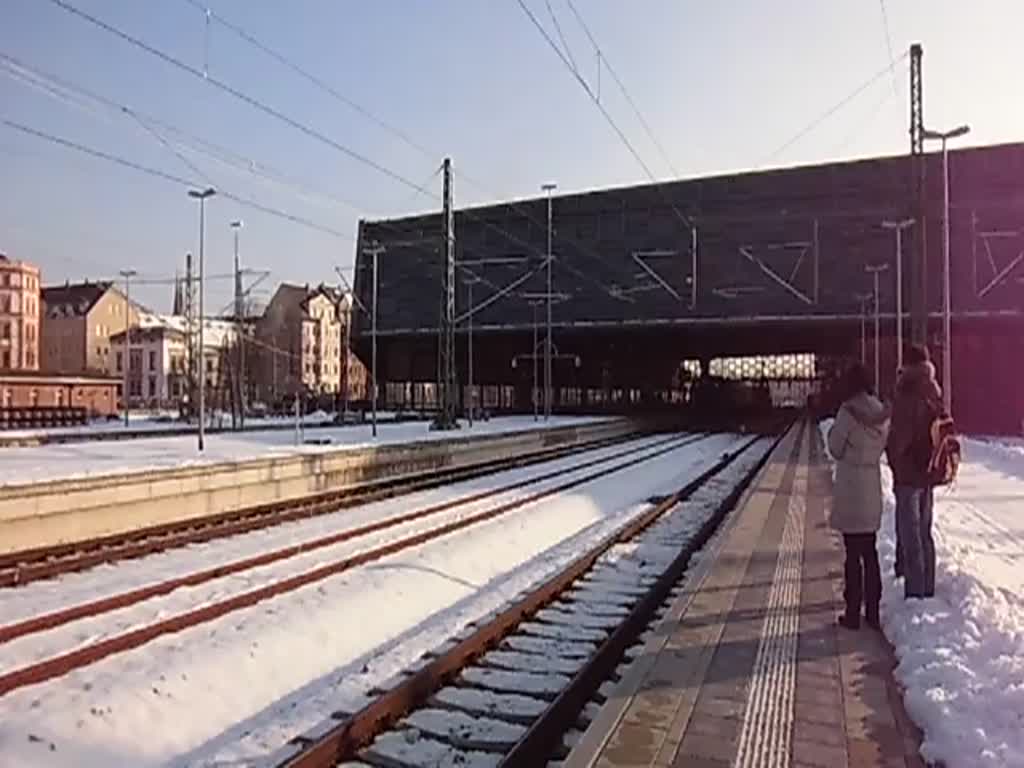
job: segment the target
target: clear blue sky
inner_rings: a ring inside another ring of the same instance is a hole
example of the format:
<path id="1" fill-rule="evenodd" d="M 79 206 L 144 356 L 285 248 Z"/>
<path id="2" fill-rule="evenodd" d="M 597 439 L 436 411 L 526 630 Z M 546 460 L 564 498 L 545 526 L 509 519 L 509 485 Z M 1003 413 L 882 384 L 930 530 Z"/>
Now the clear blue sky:
<path id="1" fill-rule="evenodd" d="M 644 173 L 514 0 L 207 0 L 211 8 L 437 153 L 425 157 L 213 22 L 207 39 L 204 13 L 184 0 L 68 0 L 74 5 L 196 67 L 245 92 L 418 183 L 428 180 L 445 154 L 485 189 L 456 180 L 457 204 L 535 194 L 542 181 L 555 180 L 565 192 L 646 180 Z M 877 83 L 778 157 L 771 154 L 807 124 L 885 66 L 888 56 L 882 4 L 876 0 L 738 0 L 714 3 L 697 0 L 574 0 L 588 25 L 683 176 L 907 151 L 907 61 Z M 46 0 L 0 0 L 0 52 L 261 162 L 322 195 L 316 199 L 263 181 L 187 149 L 184 153 L 216 186 L 352 234 L 359 216 L 392 215 L 435 207 L 435 202 L 82 21 Z M 127 265 L 150 277 L 171 277 L 197 243 L 197 209 L 180 186 L 66 151 L 0 126 L 0 251 L 40 264 L 46 282 L 114 275 Z M 1019 97 L 1019 35 L 1024 23 L 1021 0 L 888 0 L 885 5 L 892 47 L 898 58 L 915 39 L 925 46 L 925 120 L 937 129 L 971 123 L 970 145 L 1024 139 L 1024 102 Z M 351 267 L 353 240 L 315 232 L 217 198 L 208 206 L 208 273 L 225 274 L 231 266 L 230 220 L 243 218 L 243 262 L 272 271 L 271 283 L 334 281 L 334 266 Z M 14 120 L 191 179 L 198 175 L 130 117 L 56 100 L 0 71 L 0 119 Z M 657 175 L 668 178 L 672 173 L 604 72 L 601 100 Z M 564 0 L 549 0 L 582 73 L 596 89 L 596 55 Z M 139 292 L 155 308 L 167 310 L 172 290 L 153 286 Z M 230 284 L 220 280 L 209 287 L 212 310 L 229 301 Z M 527 3 L 557 41 L 554 26 L 543 0 Z"/>

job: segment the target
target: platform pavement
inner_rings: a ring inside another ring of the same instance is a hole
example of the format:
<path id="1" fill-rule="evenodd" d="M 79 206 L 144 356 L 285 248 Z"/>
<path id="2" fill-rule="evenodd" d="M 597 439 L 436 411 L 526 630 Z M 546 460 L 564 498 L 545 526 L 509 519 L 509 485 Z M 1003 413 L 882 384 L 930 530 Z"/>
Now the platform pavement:
<path id="1" fill-rule="evenodd" d="M 832 480 L 817 428 L 805 422 L 792 429 L 780 443 L 721 532 L 689 575 L 687 582 L 646 645 L 563 765 L 567 768 L 770 767 L 859 768 L 863 766 L 924 766 L 918 755 L 920 734 L 904 711 L 901 694 L 893 678 L 894 656 L 883 636 L 872 630 L 848 631 L 835 624 L 841 608 L 842 543 L 825 521 Z"/>

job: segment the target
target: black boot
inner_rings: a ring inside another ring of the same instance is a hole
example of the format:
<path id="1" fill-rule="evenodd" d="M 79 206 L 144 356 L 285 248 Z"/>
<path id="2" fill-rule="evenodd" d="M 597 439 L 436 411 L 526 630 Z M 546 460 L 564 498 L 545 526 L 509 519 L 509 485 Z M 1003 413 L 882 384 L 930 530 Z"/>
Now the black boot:
<path id="1" fill-rule="evenodd" d="M 877 631 L 881 631 L 879 612 L 877 606 L 873 609 L 866 610 L 865 621 L 867 626 Z"/>
<path id="2" fill-rule="evenodd" d="M 858 630 L 860 627 L 860 620 L 859 616 L 842 613 L 838 619 L 838 624 L 843 627 L 850 630 Z"/>

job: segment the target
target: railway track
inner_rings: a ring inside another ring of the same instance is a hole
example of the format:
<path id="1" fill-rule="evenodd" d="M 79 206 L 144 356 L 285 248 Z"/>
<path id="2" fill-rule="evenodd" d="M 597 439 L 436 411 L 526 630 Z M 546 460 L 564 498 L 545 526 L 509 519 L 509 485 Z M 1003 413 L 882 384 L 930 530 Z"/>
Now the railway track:
<path id="1" fill-rule="evenodd" d="M 298 736 L 267 760 L 264 768 L 327 768 L 331 766 L 387 768 L 419 768 L 423 766 L 498 766 L 536 768 L 559 756 L 565 735 L 576 727 L 583 711 L 641 635 L 682 576 L 692 555 L 707 541 L 779 442 L 754 437 L 675 493 L 660 502 L 503 610 L 427 657 L 356 713 L 337 712 L 308 733 Z"/>
<path id="2" fill-rule="evenodd" d="M 322 547 L 393 528 L 493 496 L 547 480 L 557 481 L 533 492 L 476 511 L 472 510 L 423 530 L 378 543 L 299 572 L 289 574 L 258 586 L 167 616 L 111 634 L 72 649 L 49 653 L 42 660 L 0 673 L 0 694 L 58 677 L 112 655 L 136 648 L 160 636 L 194 627 L 246 607 L 467 528 L 677 450 L 701 440 L 703 436 L 676 436 L 632 447 L 577 464 L 569 471 L 564 468 L 484 493 L 471 494 L 456 501 L 392 517 L 364 526 L 242 560 L 35 616 L 0 626 L 0 643 L 22 638 L 29 640 L 47 630 L 81 619 L 97 616 L 168 593 L 182 586 L 190 586 Z"/>
<path id="3" fill-rule="evenodd" d="M 361 486 L 273 504 L 263 505 L 201 518 L 139 529 L 134 532 L 0 555 L 0 588 L 16 586 L 121 560 L 137 558 L 170 549 L 249 532 L 285 523 L 331 513 L 347 508 L 476 478 L 502 471 L 525 467 L 628 442 L 636 438 L 635 434 L 590 442 L 580 445 L 547 449 L 513 458 L 493 461 L 463 468 L 445 469 L 368 483 Z"/>

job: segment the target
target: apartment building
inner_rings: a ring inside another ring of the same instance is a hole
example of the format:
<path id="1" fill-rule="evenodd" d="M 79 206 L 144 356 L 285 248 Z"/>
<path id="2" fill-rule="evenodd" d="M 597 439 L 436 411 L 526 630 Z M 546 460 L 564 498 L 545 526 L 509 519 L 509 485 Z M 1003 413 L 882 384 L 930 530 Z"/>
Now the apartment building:
<path id="1" fill-rule="evenodd" d="M 44 287 L 41 292 L 42 308 L 40 347 L 43 368 L 50 372 L 66 374 L 70 373 L 117 374 L 111 342 L 111 336 L 123 332 L 128 325 L 138 325 L 139 307 L 126 302 L 124 294 L 110 282 L 86 282 Z"/>
<path id="2" fill-rule="evenodd" d="M 322 284 L 314 288 L 285 283 L 279 286 L 256 325 L 254 344 L 259 363 L 257 396 L 268 403 L 298 393 L 317 395 L 342 393 L 345 374 L 345 353 L 350 360 L 349 371 L 350 391 L 355 398 L 356 386 L 364 387 L 364 368 L 346 349 L 345 329 L 348 318 L 348 298 L 333 288 Z"/>
<path id="3" fill-rule="evenodd" d="M 37 267 L 26 262 L 13 260 L 0 253 L 0 371 L 36 371 L 40 368 L 39 347 L 40 327 L 39 323 L 40 297 L 39 271 Z"/>

